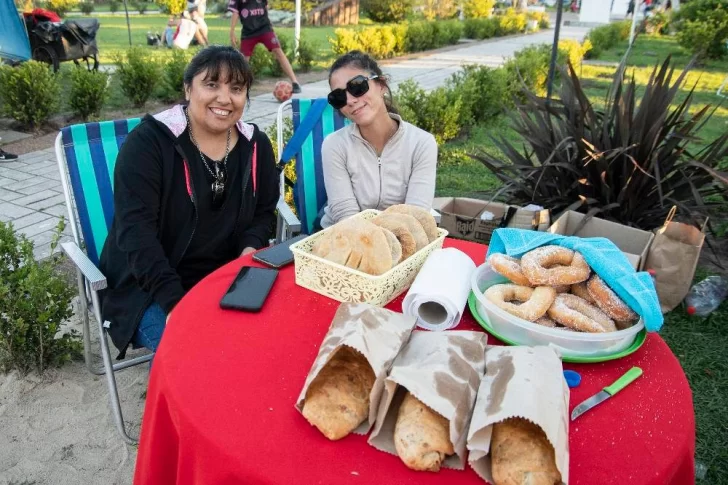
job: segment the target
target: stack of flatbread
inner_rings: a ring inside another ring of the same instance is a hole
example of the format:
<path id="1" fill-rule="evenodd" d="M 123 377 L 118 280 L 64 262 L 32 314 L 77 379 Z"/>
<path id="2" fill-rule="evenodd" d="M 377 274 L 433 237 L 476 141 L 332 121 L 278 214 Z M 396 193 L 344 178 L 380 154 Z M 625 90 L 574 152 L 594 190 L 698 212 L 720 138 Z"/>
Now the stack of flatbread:
<path id="1" fill-rule="evenodd" d="M 316 241 L 312 249 L 313 254 L 333 262 L 373 275 L 381 275 L 429 244 L 439 236 L 436 223 L 429 211 L 415 206 L 402 204 L 390 207 L 374 218 L 369 220 L 353 217 L 339 223 L 332 227 L 326 234 Z"/>

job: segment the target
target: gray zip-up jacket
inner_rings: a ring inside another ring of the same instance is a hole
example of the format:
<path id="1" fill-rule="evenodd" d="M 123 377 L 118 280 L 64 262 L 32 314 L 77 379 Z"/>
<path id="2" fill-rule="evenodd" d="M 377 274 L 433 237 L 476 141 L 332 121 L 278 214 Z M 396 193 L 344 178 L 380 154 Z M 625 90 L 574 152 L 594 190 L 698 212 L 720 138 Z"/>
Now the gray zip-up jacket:
<path id="1" fill-rule="evenodd" d="M 400 123 L 398 129 L 386 144 L 379 157 L 375 150 L 361 135 L 357 125 L 351 124 L 329 135 L 324 141 L 322 147 L 323 174 L 328 201 L 321 223 L 324 228 L 366 209 L 383 210 L 390 206 L 404 203 L 430 209 L 434 198 L 438 149 L 434 137 L 429 133 L 403 120 L 397 115 L 389 113 L 391 117 Z"/>

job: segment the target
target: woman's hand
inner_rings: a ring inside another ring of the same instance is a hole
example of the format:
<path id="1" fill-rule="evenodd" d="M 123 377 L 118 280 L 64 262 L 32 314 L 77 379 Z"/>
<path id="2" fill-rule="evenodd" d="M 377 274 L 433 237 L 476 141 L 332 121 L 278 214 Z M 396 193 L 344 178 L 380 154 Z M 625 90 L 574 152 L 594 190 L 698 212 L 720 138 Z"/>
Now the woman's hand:
<path id="1" fill-rule="evenodd" d="M 256 250 L 256 249 L 252 247 L 247 247 L 242 251 L 241 256 L 257 251 Z"/>
<path id="2" fill-rule="evenodd" d="M 234 30 L 231 30 L 230 33 L 230 37 L 231 45 L 237 49 L 239 49 L 239 43 L 238 39 Z"/>

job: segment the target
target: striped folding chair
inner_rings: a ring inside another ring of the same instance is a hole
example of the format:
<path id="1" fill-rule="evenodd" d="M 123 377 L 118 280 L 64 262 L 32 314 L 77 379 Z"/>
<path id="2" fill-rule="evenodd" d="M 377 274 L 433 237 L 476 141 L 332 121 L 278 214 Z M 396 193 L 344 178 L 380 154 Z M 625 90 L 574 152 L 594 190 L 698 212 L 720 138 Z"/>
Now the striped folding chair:
<path id="1" fill-rule="evenodd" d="M 327 104 L 321 115 L 297 151 L 295 157 L 296 180 L 293 184 L 293 193 L 297 216 L 290 210 L 283 200 L 278 206 L 279 212 L 276 239 L 279 243 L 297 232 L 312 234 L 317 216 L 327 200 L 323 177 L 321 147 L 325 137 L 351 122 Z M 292 111 L 293 129 L 296 133 L 316 99 L 292 99 L 281 104 L 278 111 L 277 122 L 277 152 L 281 157 L 284 147 L 284 112 L 290 107 Z M 281 173 L 281 193 L 284 194 L 286 181 Z"/>
<path id="2" fill-rule="evenodd" d="M 114 372 L 151 360 L 152 353 L 112 364 L 106 329 L 101 317 L 98 291 L 107 288 L 106 277 L 98 270 L 99 257 L 114 217 L 113 186 L 113 174 L 118 152 L 129 132 L 140 123 L 140 118 L 133 119 L 73 125 L 62 129 L 56 139 L 55 148 L 69 219 L 74 241 L 61 244 L 63 250 L 76 266 L 83 327 L 84 357 L 88 370 L 97 375 L 105 374 L 116 426 L 126 443 L 137 443 L 127 433 L 122 414 Z M 90 332 L 88 314 L 89 306 L 97 322 L 101 349 L 102 367 L 92 364 Z M 84 253 L 79 232 L 79 224 L 85 247 Z"/>

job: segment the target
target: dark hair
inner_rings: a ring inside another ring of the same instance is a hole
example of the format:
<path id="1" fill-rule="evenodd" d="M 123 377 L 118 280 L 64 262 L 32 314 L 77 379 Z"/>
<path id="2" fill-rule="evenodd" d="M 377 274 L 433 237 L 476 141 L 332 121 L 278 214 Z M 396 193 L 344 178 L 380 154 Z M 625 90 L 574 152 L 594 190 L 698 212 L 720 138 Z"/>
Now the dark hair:
<path id="1" fill-rule="evenodd" d="M 383 73 L 376 61 L 370 55 L 358 50 L 353 50 L 339 57 L 332 65 L 330 69 L 328 78 L 330 82 L 334 72 L 342 68 L 352 66 L 378 76 L 376 81 L 386 89 L 386 94 L 384 100 L 387 111 L 398 115 L 398 111 L 395 106 L 392 93 L 389 84 L 389 77 Z"/>
<path id="2" fill-rule="evenodd" d="M 217 83 L 223 73 L 227 78 L 221 81 L 225 83 L 239 83 L 248 89 L 248 101 L 249 99 L 249 91 L 253 81 L 253 75 L 252 70 L 245 58 L 238 50 L 230 46 L 213 45 L 205 48 L 198 52 L 192 59 L 185 69 L 183 79 L 185 86 L 191 86 L 194 77 L 202 72 L 206 72 L 204 80 L 210 80 Z"/>

